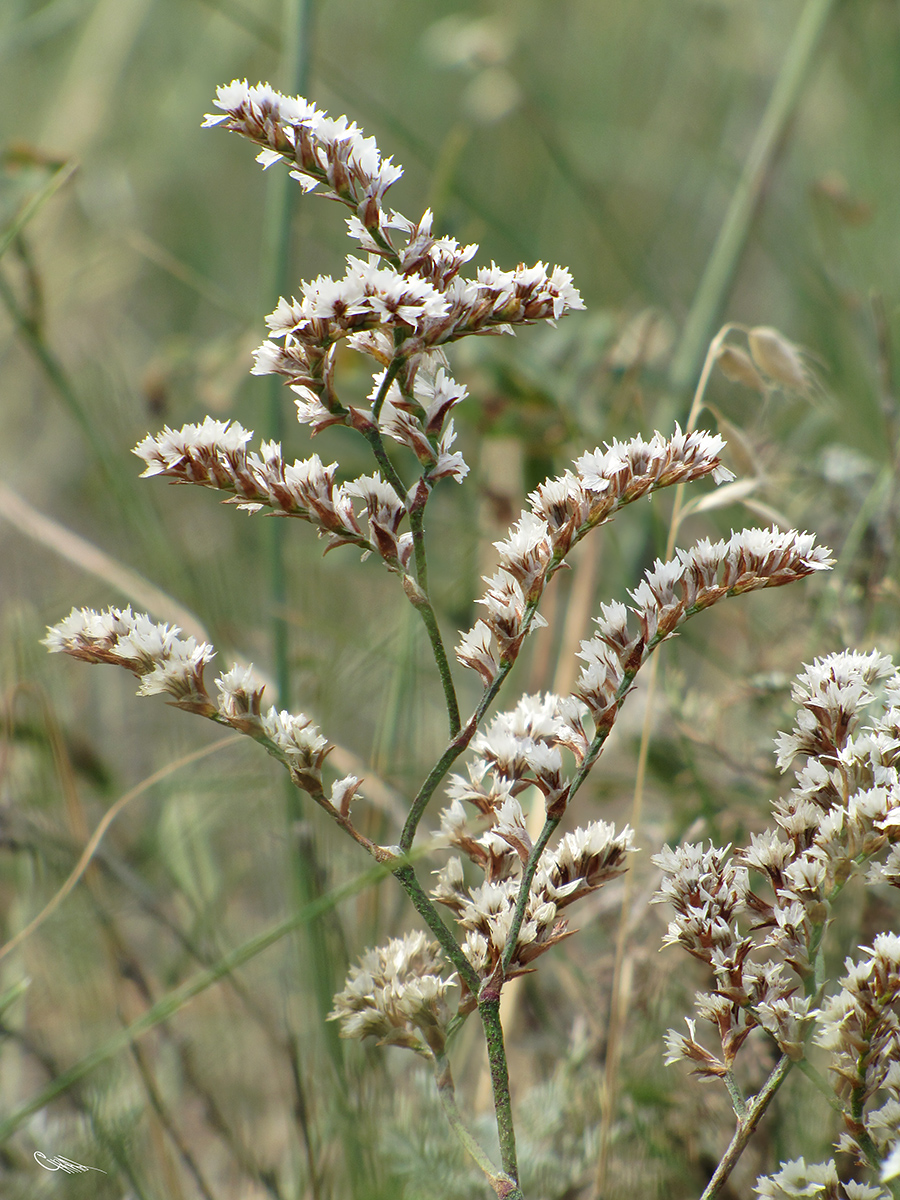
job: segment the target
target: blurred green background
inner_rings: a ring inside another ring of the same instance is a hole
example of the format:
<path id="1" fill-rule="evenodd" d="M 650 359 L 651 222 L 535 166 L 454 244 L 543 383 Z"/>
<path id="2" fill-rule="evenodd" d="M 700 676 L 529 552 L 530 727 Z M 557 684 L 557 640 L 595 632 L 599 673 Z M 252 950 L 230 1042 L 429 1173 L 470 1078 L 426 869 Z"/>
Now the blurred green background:
<path id="1" fill-rule="evenodd" d="M 776 788 L 770 738 L 791 719 L 787 685 L 804 660 L 843 646 L 897 650 L 896 495 L 900 112 L 900 10 L 894 0 L 509 0 L 503 2 L 200 0 L 7 0 L 0 7 L 0 605 L 4 731 L 0 801 L 0 896 L 6 941 L 53 897 L 109 804 L 158 769 L 177 766 L 122 812 L 85 879 L 33 936 L 0 963 L 0 996 L 27 977 L 31 985 L 0 1014 L 0 1110 L 9 1114 L 185 978 L 292 910 L 292 850 L 311 866 L 297 887 L 320 892 L 367 869 L 358 849 L 286 801 L 279 773 L 251 743 L 176 767 L 217 732 L 135 692 L 131 677 L 47 656 L 38 639 L 73 606 L 133 603 L 169 620 L 179 604 L 210 633 L 225 667 L 237 653 L 274 677 L 273 619 L 286 622 L 291 700 L 381 784 L 368 833 L 393 842 L 398 812 L 444 744 L 441 696 L 419 628 L 390 576 L 344 549 L 324 559 L 308 527 L 286 528 L 284 595 L 273 580 L 271 523 L 219 506 L 210 494 L 139 479 L 131 448 L 147 432 L 212 416 L 270 432 L 268 381 L 248 376 L 272 297 L 280 181 L 255 165 L 250 144 L 200 125 L 219 84 L 244 77 L 290 91 L 298 72 L 318 106 L 352 118 L 406 169 L 389 202 L 413 219 L 432 206 L 439 230 L 481 245 L 474 264 L 561 263 L 570 266 L 588 311 L 511 339 L 472 339 L 451 351 L 451 368 L 472 394 L 456 415 L 471 480 L 437 492 L 432 517 L 434 592 L 447 642 L 475 620 L 480 575 L 530 487 L 600 442 L 684 423 L 706 345 L 723 320 L 774 326 L 809 351 L 818 383 L 810 397 L 757 395 L 714 376 L 703 421 L 729 438 L 732 469 L 758 482 L 749 500 L 686 521 L 681 541 L 775 519 L 814 530 L 840 553 L 834 578 L 723 605 L 665 649 L 628 963 L 632 983 L 605 1197 L 698 1195 L 731 1129 L 727 1098 L 661 1065 L 661 1032 L 687 1012 L 696 980 L 672 952 L 657 956 L 663 914 L 645 907 L 654 880 L 648 852 L 682 834 L 731 840 L 761 826 Z M 31 1117 L 0 1153 L 0 1192 L 11 1200 L 58 1195 L 60 1180 L 34 1165 L 32 1150 L 65 1155 L 108 1172 L 65 1178 L 66 1197 L 471 1197 L 486 1190 L 450 1143 L 428 1085 L 400 1051 L 341 1046 L 321 1018 L 351 959 L 413 918 L 385 884 L 340 905 L 306 934 L 282 942 Z M 593 1197 L 618 892 L 611 887 L 523 989 L 509 1041 L 529 1197 Z M 547 600 L 551 620 L 511 685 L 536 690 L 570 678 L 572 647 L 601 599 L 622 598 L 665 545 L 669 498 L 627 511 Z M 341 273 L 347 242 L 341 209 L 291 190 L 287 280 Z M 628 820 L 642 702 L 639 690 L 568 827 L 595 816 Z M 822 1156 L 829 1120 L 787 1091 L 733 1194 L 784 1156 Z M 339 457 L 346 476 L 371 468 L 344 430 L 325 432 L 311 448 L 285 399 L 285 455 Z M 486 1097 L 477 1029 L 465 1028 L 455 1058 L 459 1086 L 483 1119 Z M 720 232 L 747 182 L 755 187 L 718 285 L 706 273 Z M 842 934 L 851 942 L 890 919 L 857 896 L 848 901 Z M 368 372 L 348 353 L 338 368 L 343 398 L 359 402 L 371 387 Z M 796 31 L 819 20 L 822 34 L 800 46 Z M 465 709 L 476 699 L 473 680 L 459 680 Z M 764 142 L 780 87 L 787 99 Z"/>

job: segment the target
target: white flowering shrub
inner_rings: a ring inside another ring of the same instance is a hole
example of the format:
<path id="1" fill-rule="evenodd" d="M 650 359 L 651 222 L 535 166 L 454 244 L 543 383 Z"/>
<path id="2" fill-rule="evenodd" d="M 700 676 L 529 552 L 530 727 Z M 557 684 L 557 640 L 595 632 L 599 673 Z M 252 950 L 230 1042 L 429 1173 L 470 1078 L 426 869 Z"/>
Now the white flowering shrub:
<path id="1" fill-rule="evenodd" d="M 335 998 L 332 1015 L 343 1035 L 407 1048 L 431 1064 L 446 1121 L 499 1197 L 522 1198 L 500 1004 L 503 987 L 569 934 L 570 908 L 627 869 L 635 834 L 599 820 L 560 834 L 559 826 L 601 754 L 635 678 L 652 653 L 691 617 L 729 597 L 795 582 L 830 568 L 829 552 L 805 532 L 747 528 L 715 543 L 707 539 L 654 564 L 628 595 L 599 605 L 594 635 L 579 645 L 580 673 L 570 695 L 523 695 L 498 712 L 495 704 L 529 634 L 545 622 L 539 611 L 545 589 L 574 547 L 633 501 L 670 486 L 734 478 L 720 459 L 724 441 L 692 426 L 586 450 L 563 474 L 540 484 L 498 550 L 473 626 L 456 636 L 456 663 L 476 676 L 482 693 L 472 711 L 464 714 L 428 576 L 428 506 L 435 487 L 466 480 L 469 468 L 455 445 L 453 411 L 468 394 L 450 375 L 449 351 L 463 337 L 509 334 L 584 307 L 568 271 L 561 267 L 467 268 L 478 248 L 434 235 L 430 211 L 415 221 L 386 206 L 385 195 L 401 171 L 346 117 L 334 120 L 303 99 L 237 81 L 217 92 L 217 114 L 206 119 L 255 142 L 263 167 L 286 165 L 300 186 L 344 205 L 353 248 L 343 277 L 308 281 L 267 318 L 269 337 L 255 352 L 254 374 L 280 374 L 311 437 L 331 426 L 369 444 L 373 473 L 351 477 L 317 455 L 289 463 L 275 441 L 247 450 L 253 435 L 236 423 L 211 419 L 147 437 L 134 449 L 149 475 L 212 489 L 243 510 L 297 518 L 313 526 L 329 551 L 348 545 L 382 562 L 424 623 L 446 708 L 448 743 L 409 800 L 405 820 L 386 845 L 371 841 L 357 815 L 366 802 L 365 779 L 329 773 L 329 740 L 309 715 L 263 706 L 263 688 L 251 670 L 235 666 L 206 683 L 213 649 L 129 609 L 75 610 L 46 636 L 47 647 L 90 662 L 122 665 L 140 679 L 140 695 L 152 694 L 255 739 L 287 769 L 292 782 L 401 883 L 424 926 L 365 953 Z M 705 1195 L 720 1189 L 781 1081 L 814 1042 L 831 1053 L 838 1105 L 847 1127 L 842 1147 L 876 1170 L 894 1146 L 900 1110 L 900 1058 L 897 1054 L 898 939 L 886 933 L 848 967 L 837 991 L 828 989 L 823 960 L 830 905 L 852 874 L 900 886 L 897 756 L 900 752 L 900 677 L 881 655 L 844 654 L 813 664 L 797 683 L 798 722 L 779 742 L 779 765 L 805 758 L 794 793 L 776 806 L 773 827 L 740 850 L 684 845 L 655 858 L 664 875 L 658 898 L 674 909 L 667 942 L 684 948 L 707 967 L 711 981 L 684 1033 L 669 1033 L 669 1057 L 729 1086 L 739 1128 Z M 490 1064 L 500 1163 L 483 1147 L 457 1098 L 450 1062 L 455 1032 L 477 1010 Z M 751 357 L 721 343 L 714 348 L 725 366 L 775 387 L 793 373 L 808 384 L 787 343 L 766 328 L 750 332 Z M 802 1159 L 759 1183 L 759 1195 L 877 1196 L 880 1188 L 838 1183 L 833 1164 L 806 1167 Z M 782 1057 L 756 1096 L 743 1096 L 734 1062 L 752 1037 L 774 1039 Z M 429 891 L 420 881 L 414 853 L 423 821 L 441 789 L 448 803 L 438 818 L 437 844 L 451 850 Z M 338 348 L 356 352 L 373 370 L 367 406 L 347 403 L 338 376 Z M 519 799 L 527 788 L 543 797 L 544 827 L 533 837 Z M 884 679 L 885 708 L 866 725 L 863 716 Z"/>

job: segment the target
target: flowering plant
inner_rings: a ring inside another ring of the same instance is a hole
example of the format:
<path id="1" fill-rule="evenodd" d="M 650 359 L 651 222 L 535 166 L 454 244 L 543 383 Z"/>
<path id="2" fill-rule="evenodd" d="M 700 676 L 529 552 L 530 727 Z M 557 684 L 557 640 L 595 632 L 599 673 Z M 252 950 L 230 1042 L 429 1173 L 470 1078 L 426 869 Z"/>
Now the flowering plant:
<path id="1" fill-rule="evenodd" d="M 376 844 L 354 818 L 366 798 L 363 778 L 328 774 L 329 741 L 307 714 L 263 707 L 263 686 L 250 668 L 234 667 L 216 677 L 214 695 L 204 679 L 214 649 L 130 609 L 75 610 L 46 637 L 48 647 L 91 662 L 124 666 L 140 679 L 140 689 L 255 739 L 288 770 L 291 781 L 400 882 L 431 936 L 418 929 L 366 953 L 333 1003 L 341 1034 L 406 1047 L 430 1062 L 448 1123 L 499 1197 L 522 1198 L 500 1004 L 502 988 L 569 933 L 567 909 L 625 871 L 635 832 L 598 820 L 555 837 L 573 799 L 599 758 L 640 668 L 689 618 L 725 598 L 794 582 L 830 567 L 829 553 L 806 532 L 746 528 L 716 543 L 706 539 L 656 562 L 628 597 L 599 605 L 595 634 L 580 644 L 581 671 L 570 695 L 525 695 L 505 711 L 492 711 L 528 635 L 545 622 L 538 609 L 546 587 L 579 542 L 633 501 L 664 487 L 734 478 L 721 461 L 722 438 L 689 426 L 585 451 L 565 473 L 538 486 L 506 539 L 496 542 L 497 566 L 478 600 L 483 614 L 458 638 L 455 659 L 478 676 L 482 693 L 471 714 L 463 715 L 428 576 L 427 506 L 436 485 L 468 476 L 451 415 L 468 393 L 449 373 L 447 349 L 463 337 L 506 334 L 584 307 L 567 269 L 480 267 L 472 278 L 462 274 L 478 247 L 433 234 L 430 211 L 415 222 L 385 206 L 385 194 L 401 173 L 355 125 L 264 86 L 236 81 L 217 92 L 218 113 L 206 118 L 257 143 L 263 167 L 285 162 L 300 186 L 343 204 L 356 250 L 342 278 L 318 277 L 267 317 L 270 336 L 256 351 L 253 373 L 283 375 L 310 435 L 338 426 L 366 440 L 374 459 L 374 473 L 348 479 L 316 455 L 289 464 L 275 441 L 247 451 L 252 434 L 234 422 L 210 419 L 146 437 L 135 449 L 149 475 L 211 488 L 244 510 L 302 519 L 332 548 L 353 545 L 391 571 L 424 624 L 446 705 L 448 743 L 412 797 L 395 842 Z M 822 950 L 829 905 L 848 877 L 894 838 L 900 678 L 892 675 L 890 709 L 863 737 L 851 733 L 875 682 L 894 668 L 883 657 L 845 655 L 811 667 L 796 688 L 801 711 L 796 731 L 779 743 L 780 763 L 809 754 L 795 798 L 776 809 L 777 826 L 740 852 L 686 845 L 657 856 L 664 878 L 659 897 L 676 909 L 667 942 L 682 945 L 713 972 L 713 989 L 698 1000 L 698 1018 L 716 1029 L 721 1051 L 707 1050 L 690 1021 L 687 1035 L 669 1034 L 669 1059 L 687 1058 L 700 1074 L 726 1081 L 740 1128 L 706 1195 L 717 1193 L 787 1070 L 804 1060 L 811 1023 L 820 1021 L 821 1042 L 835 1053 L 841 1092 L 850 1095 L 847 1147 L 876 1165 L 892 1140 L 900 1067 L 885 1066 L 895 1048 L 896 938 L 881 936 L 861 965 L 850 965 L 839 997 L 825 1000 Z M 477 1009 L 487 1044 L 501 1162 L 494 1163 L 461 1116 L 450 1066 L 452 1036 Z M 756 1097 L 745 1100 L 734 1077 L 734 1059 L 755 1028 L 775 1040 L 783 1057 Z M 441 813 L 437 844 L 454 848 L 429 894 L 421 884 L 412 857 L 421 822 L 442 785 L 450 803 Z M 832 1168 L 788 1167 L 760 1184 L 762 1195 L 837 1195 Z M 374 362 L 367 408 L 342 400 L 335 374 L 341 345 Z M 759 380 L 779 383 L 779 335 L 762 328 L 749 339 Z M 530 834 L 520 796 L 531 787 L 543 798 L 544 822 L 537 838 Z M 897 852 L 892 850 L 870 878 L 900 883 Z M 772 900 L 750 889 L 751 870 L 771 884 Z M 882 1108 L 871 1107 L 879 1089 L 890 1094 Z M 465 774 L 449 773 L 468 750 Z"/>
<path id="2" fill-rule="evenodd" d="M 817 660 L 799 675 L 791 696 L 798 707 L 795 728 L 776 739 L 777 763 L 783 772 L 799 759 L 794 790 L 774 805 L 774 824 L 740 850 L 687 844 L 663 851 L 653 859 L 665 874 L 656 900 L 675 907 L 666 942 L 683 947 L 711 970 L 712 991 L 698 994 L 696 1008 L 700 1023 L 713 1026 L 721 1051 L 709 1051 L 698 1037 L 695 1020 L 688 1019 L 688 1035 L 669 1031 L 667 1062 L 686 1060 L 700 1077 L 723 1079 L 728 1088 L 738 1121 L 737 1131 L 705 1195 L 715 1196 L 785 1075 L 798 1065 L 825 1094 L 845 1125 L 838 1147 L 891 1182 L 900 1176 L 898 1121 L 900 1117 L 900 937 L 880 932 L 858 961 L 848 957 L 839 992 L 829 994 L 824 942 L 835 900 L 855 875 L 871 885 L 900 886 L 900 674 L 889 656 L 845 651 Z M 884 1189 L 854 1181 L 839 1182 L 834 1161 L 807 1165 L 802 1158 L 759 1180 L 757 1190 L 764 1197 L 822 1196 L 835 1200 L 885 1200 Z M 735 1077 L 735 1060 L 754 1028 L 764 1031 L 778 1044 L 779 1059 L 755 1097 L 745 1099 Z M 808 1059 L 806 1044 L 811 1039 L 829 1053 L 834 1092 Z M 751 871 L 760 879 L 769 895 L 751 888 Z"/>

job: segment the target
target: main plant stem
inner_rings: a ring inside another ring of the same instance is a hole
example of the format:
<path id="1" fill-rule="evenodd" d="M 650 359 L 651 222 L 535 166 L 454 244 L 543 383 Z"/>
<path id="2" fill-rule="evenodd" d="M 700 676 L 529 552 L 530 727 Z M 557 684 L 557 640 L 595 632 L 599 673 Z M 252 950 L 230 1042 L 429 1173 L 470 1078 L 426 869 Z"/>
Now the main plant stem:
<path id="1" fill-rule="evenodd" d="M 442 920 L 435 906 L 422 889 L 411 865 L 407 863 L 396 869 L 394 874 L 468 988 L 477 999 L 479 1012 L 484 1030 L 491 1075 L 493 1096 L 503 1172 L 499 1175 L 491 1169 L 486 1170 L 482 1159 L 490 1165 L 481 1148 L 475 1154 L 468 1142 L 464 1143 L 487 1176 L 500 1200 L 525 1200 L 518 1186 L 518 1172 L 507 1063 L 500 1014 L 500 985 L 492 980 L 483 985 L 452 933 Z M 442 1103 L 457 1137 L 462 1135 L 455 1115 L 455 1098 L 449 1112 L 447 1093 L 441 1093 L 441 1078 L 437 1081 Z"/>
<path id="2" fill-rule="evenodd" d="M 513 1187 L 506 1192 L 497 1194 L 509 1198 L 522 1196 L 518 1186 L 518 1171 L 515 1136 L 512 1114 L 508 1070 L 500 1013 L 500 983 L 491 979 L 483 986 L 478 999 L 478 1007 L 484 1031 L 489 1060 L 493 1096 L 503 1169 L 513 1182 Z"/>
<path id="3" fill-rule="evenodd" d="M 513 1180 L 503 1172 L 498 1172 L 493 1162 L 466 1126 L 459 1111 L 449 1061 L 443 1056 L 436 1056 L 434 1060 L 435 1079 L 439 1098 L 443 1109 L 452 1130 L 463 1147 L 481 1169 L 498 1197 L 502 1197 L 506 1200 L 518 1200 L 522 1194 Z"/>

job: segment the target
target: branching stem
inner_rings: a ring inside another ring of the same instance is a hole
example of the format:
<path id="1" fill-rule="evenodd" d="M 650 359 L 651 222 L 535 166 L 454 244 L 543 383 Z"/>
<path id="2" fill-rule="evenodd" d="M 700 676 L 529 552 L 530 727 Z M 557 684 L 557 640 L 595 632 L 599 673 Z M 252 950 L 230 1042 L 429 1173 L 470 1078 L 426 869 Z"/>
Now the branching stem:
<path id="1" fill-rule="evenodd" d="M 442 1056 L 434 1058 L 435 1080 L 440 1101 L 446 1117 L 456 1137 L 487 1178 L 497 1196 L 509 1200 L 521 1197 L 521 1193 L 513 1180 L 503 1172 L 499 1172 L 490 1158 L 465 1125 L 459 1110 L 449 1062 L 446 1057 Z"/>
<path id="2" fill-rule="evenodd" d="M 435 905 L 426 894 L 419 883 L 412 866 L 408 862 L 394 869 L 393 873 L 406 892 L 415 908 L 438 941 L 446 956 L 474 996 L 477 996 L 481 985 L 481 979 L 472 967 L 452 933 L 443 921 Z"/>
<path id="3" fill-rule="evenodd" d="M 713 1200 L 719 1193 L 729 1177 L 775 1094 L 794 1065 L 790 1057 L 785 1054 L 780 1057 L 760 1092 L 748 1103 L 743 1117 L 738 1119 L 737 1127 L 733 1138 L 702 1195 L 700 1200 Z"/>
<path id="4" fill-rule="evenodd" d="M 466 724 L 448 746 L 425 780 L 411 807 L 399 841 L 399 847 L 407 853 L 412 845 L 418 825 L 434 792 L 454 762 L 467 748 L 484 715 L 488 710 L 512 668 L 513 664 L 511 660 L 502 664 L 491 684 L 486 688 L 478 705 Z M 523 625 L 525 631 L 529 627 L 538 603 L 537 599 L 528 605 Z"/>

